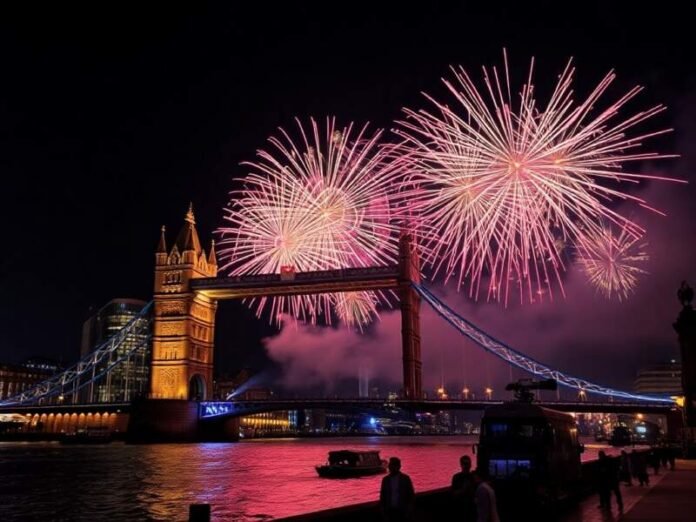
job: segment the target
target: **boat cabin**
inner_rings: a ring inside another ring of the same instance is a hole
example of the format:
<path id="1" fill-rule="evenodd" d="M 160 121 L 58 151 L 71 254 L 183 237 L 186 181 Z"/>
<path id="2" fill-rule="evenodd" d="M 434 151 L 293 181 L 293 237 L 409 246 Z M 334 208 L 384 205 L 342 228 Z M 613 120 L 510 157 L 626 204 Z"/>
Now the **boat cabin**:
<path id="1" fill-rule="evenodd" d="M 363 451 L 340 450 L 329 452 L 328 460 L 328 464 L 334 466 L 366 467 L 375 466 L 381 466 L 381 461 L 379 451 Z"/>

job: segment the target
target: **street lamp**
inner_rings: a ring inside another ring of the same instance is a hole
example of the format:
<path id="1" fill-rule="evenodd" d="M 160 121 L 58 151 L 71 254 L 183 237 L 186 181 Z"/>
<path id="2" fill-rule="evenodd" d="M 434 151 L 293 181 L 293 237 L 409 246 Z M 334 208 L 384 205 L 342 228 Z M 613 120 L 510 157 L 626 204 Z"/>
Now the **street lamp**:
<path id="1" fill-rule="evenodd" d="M 492 398 L 492 392 L 493 392 L 492 388 L 488 387 L 486 387 L 484 391 L 485 391 L 486 400 L 491 400 Z"/>
<path id="2" fill-rule="evenodd" d="M 464 387 L 462 391 L 463 398 L 464 400 L 468 400 L 470 391 L 468 387 Z"/>
<path id="3" fill-rule="evenodd" d="M 585 400 L 586 402 L 586 392 L 584 389 L 580 389 L 578 395 L 579 400 L 584 402 Z"/>

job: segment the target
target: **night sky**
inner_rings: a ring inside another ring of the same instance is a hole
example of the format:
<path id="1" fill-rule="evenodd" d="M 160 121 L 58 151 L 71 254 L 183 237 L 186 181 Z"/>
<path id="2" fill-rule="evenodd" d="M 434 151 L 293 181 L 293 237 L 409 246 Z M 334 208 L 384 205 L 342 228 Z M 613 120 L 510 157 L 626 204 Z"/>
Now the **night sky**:
<path id="1" fill-rule="evenodd" d="M 240 162 L 251 159 L 278 126 L 290 127 L 293 117 L 336 115 L 340 123 L 369 121 L 376 128 L 390 128 L 404 106 L 425 107 L 420 91 L 443 94 L 440 78 L 451 64 L 462 64 L 476 76 L 481 65 L 500 64 L 504 46 L 511 58 L 511 74 L 522 80 L 532 55 L 537 58 L 536 81 L 542 96 L 571 55 L 577 66 L 577 90 L 585 94 L 613 67 L 620 74 L 608 97 L 615 98 L 638 83 L 647 89 L 631 110 L 664 102 L 669 108 L 651 127 L 674 127 L 675 133 L 652 143 L 662 151 L 681 153 L 681 158 L 643 167 L 689 180 L 694 169 L 695 118 L 693 23 L 676 1 L 627 8 L 584 2 L 562 6 L 555 1 L 533 7 L 500 7 L 498 2 L 423 2 L 417 9 L 402 2 L 253 2 L 246 3 L 137 5 L 29 6 L 22 12 L 0 7 L 0 154 L 2 241 L 0 264 L 0 362 L 15 362 L 36 354 L 72 362 L 78 355 L 82 321 L 113 297 L 151 298 L 154 252 L 161 224 L 167 224 L 172 241 L 192 200 L 206 250 L 236 177 L 246 173 Z M 679 309 L 674 295 L 681 279 L 696 278 L 693 214 L 694 186 L 647 185 L 641 192 L 669 214 L 666 218 L 637 214 L 636 219 L 652 229 L 650 273 L 628 305 L 603 301 L 569 273 L 567 300 L 523 308 L 471 303 L 452 292 L 447 297 L 499 336 L 550 362 L 607 383 L 628 387 L 637 368 L 676 355 L 676 340 L 670 326 Z M 288 385 L 309 380 L 318 386 L 352 376 L 338 371 L 343 355 L 370 348 L 364 357 L 387 357 L 385 365 L 371 364 L 374 375 L 399 380 L 398 323 L 390 313 L 368 335 L 364 344 L 345 331 L 290 328 L 264 344 L 261 338 L 275 333 L 239 303 L 225 303 L 218 312 L 217 359 L 221 371 L 232 371 L 245 366 L 268 367 L 269 356 L 279 362 Z M 442 374 L 459 338 L 428 337 L 424 332 L 427 385 L 440 378 L 460 382 L 460 376 Z M 328 343 L 338 346 L 320 373 L 306 366 Z M 436 321 L 426 313 L 424 328 Z"/>

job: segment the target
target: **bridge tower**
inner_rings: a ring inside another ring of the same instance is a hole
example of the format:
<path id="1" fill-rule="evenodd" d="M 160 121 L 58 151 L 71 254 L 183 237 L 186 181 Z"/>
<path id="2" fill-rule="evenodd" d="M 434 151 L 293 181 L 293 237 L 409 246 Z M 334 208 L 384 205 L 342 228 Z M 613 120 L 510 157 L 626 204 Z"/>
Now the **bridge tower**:
<path id="1" fill-rule="evenodd" d="M 422 372 L 420 326 L 420 297 L 411 283 L 420 283 L 420 264 L 417 249 L 409 233 L 403 232 L 399 240 L 399 270 L 400 274 L 399 291 L 402 325 L 403 391 L 404 398 L 411 399 L 422 399 Z"/>
<path id="2" fill-rule="evenodd" d="M 212 396 L 214 328 L 217 302 L 203 295 L 195 293 L 190 289 L 190 280 L 217 276 L 217 264 L 213 241 L 207 256 L 199 241 L 192 204 L 185 217 L 184 224 L 171 250 L 167 249 L 165 230 L 163 226 L 155 257 L 152 369 L 150 395 L 151 399 L 206 399 Z"/>

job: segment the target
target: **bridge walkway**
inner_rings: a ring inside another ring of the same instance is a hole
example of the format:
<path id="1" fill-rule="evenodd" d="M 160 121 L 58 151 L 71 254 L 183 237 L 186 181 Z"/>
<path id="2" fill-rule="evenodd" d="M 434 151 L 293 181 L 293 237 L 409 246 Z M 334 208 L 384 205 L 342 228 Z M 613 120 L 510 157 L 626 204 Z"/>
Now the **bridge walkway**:
<path id="1" fill-rule="evenodd" d="M 610 522 L 614 521 L 639 522 L 655 521 L 668 522 L 691 522 L 696 520 L 696 461 L 677 460 L 675 471 L 666 471 L 661 468 L 660 474 L 656 476 L 650 473 L 650 487 L 640 487 L 634 482 L 633 486 L 620 485 L 624 503 L 624 514 L 620 516 L 613 497 L 611 511 L 603 511 L 598 508 L 598 498 L 596 494 L 589 497 L 564 518 L 564 522 Z"/>

